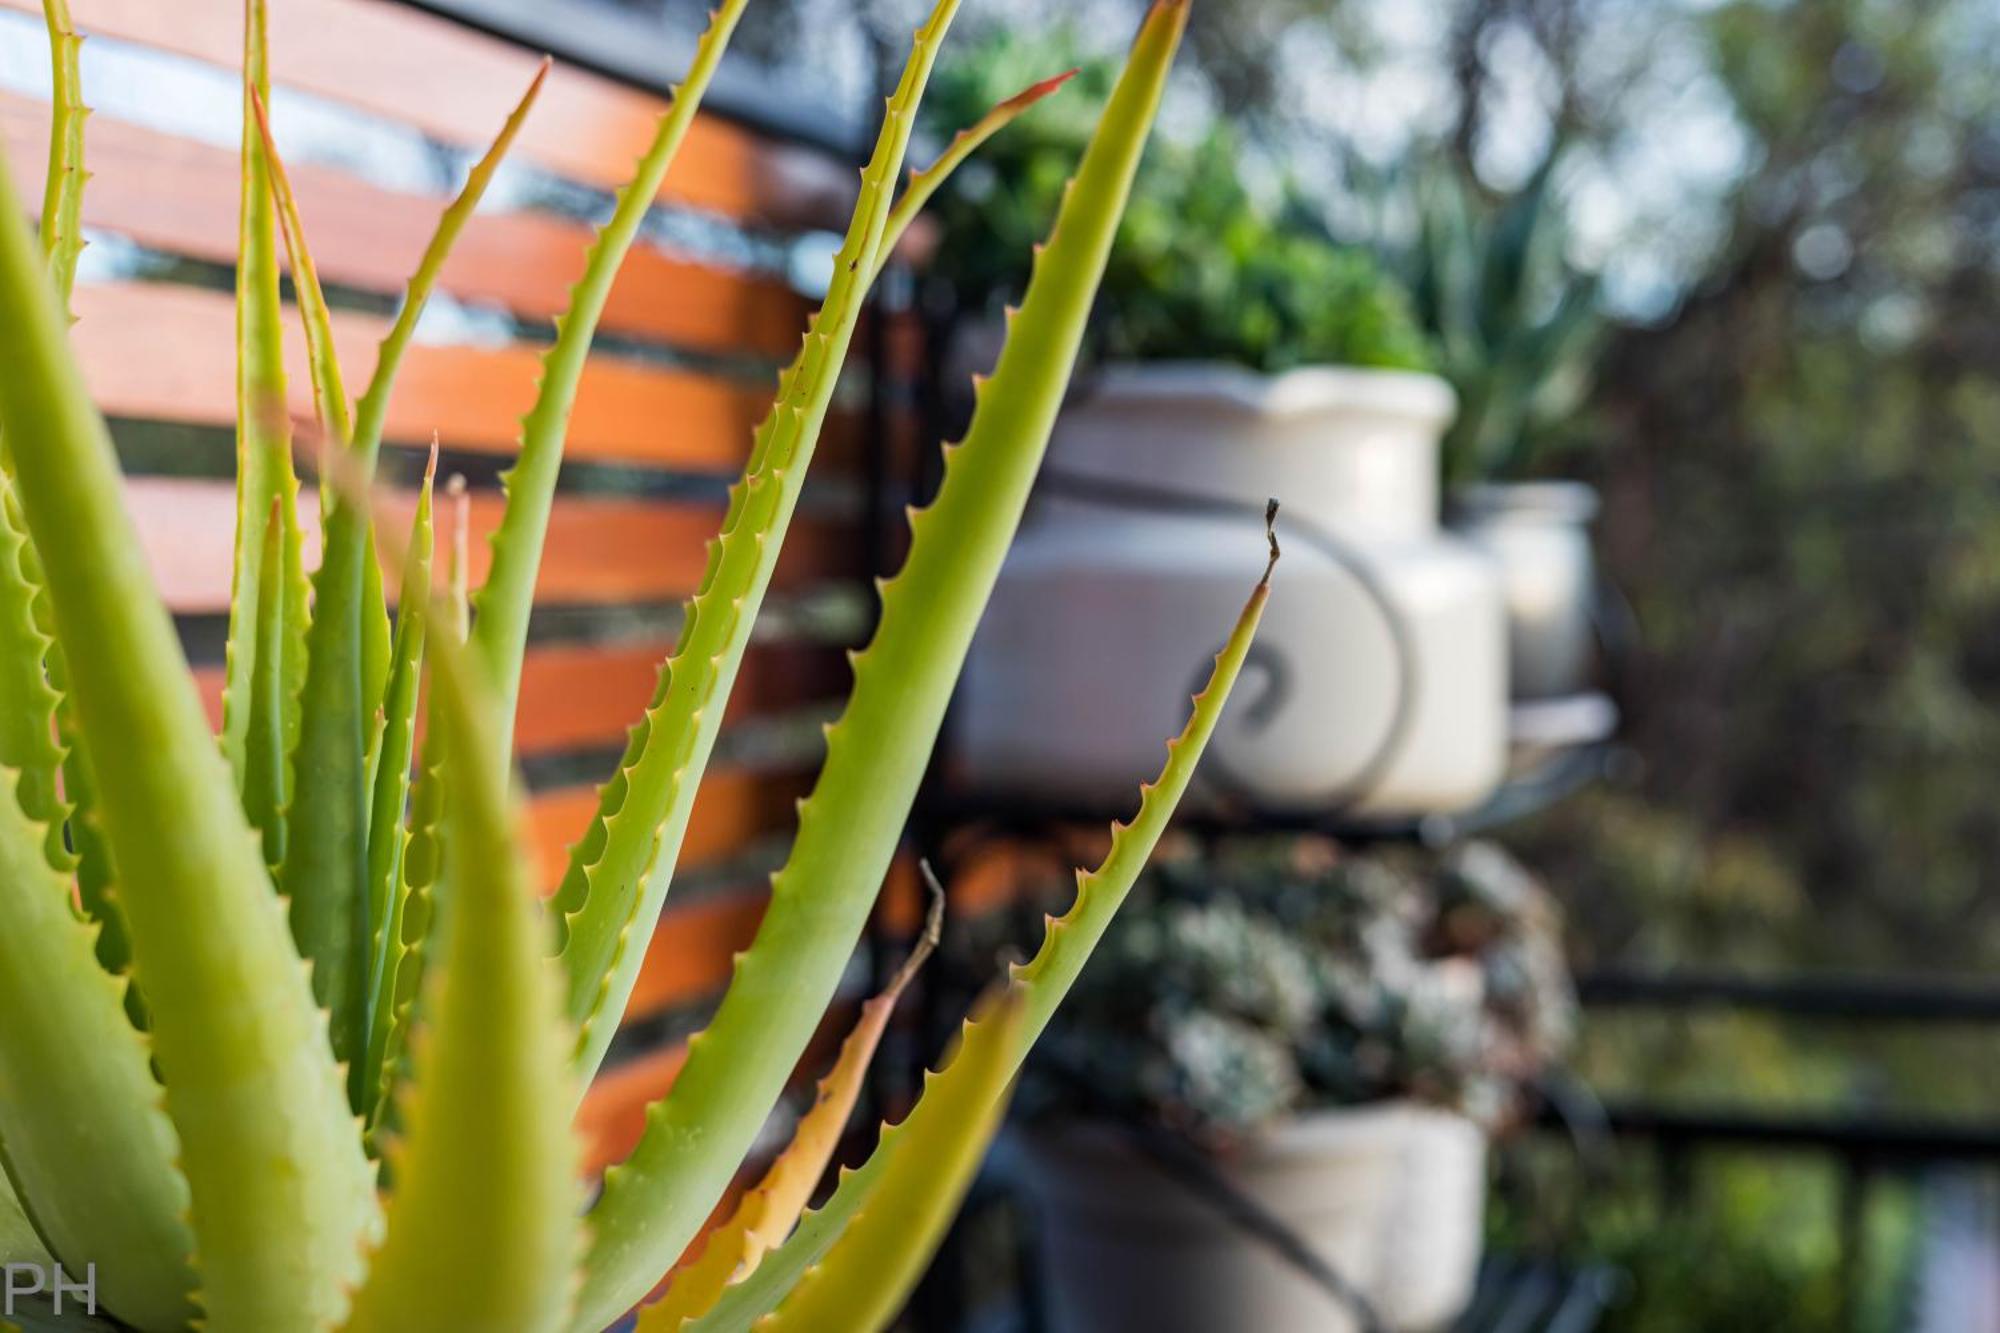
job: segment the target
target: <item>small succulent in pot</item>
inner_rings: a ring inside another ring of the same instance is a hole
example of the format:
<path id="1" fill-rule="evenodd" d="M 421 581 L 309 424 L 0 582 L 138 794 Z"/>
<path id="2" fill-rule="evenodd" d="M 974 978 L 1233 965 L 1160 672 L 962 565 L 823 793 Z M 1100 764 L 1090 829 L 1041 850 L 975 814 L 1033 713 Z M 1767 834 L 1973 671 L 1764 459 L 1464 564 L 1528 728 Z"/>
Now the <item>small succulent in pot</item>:
<path id="1" fill-rule="evenodd" d="M 1533 877 L 1497 845 L 1474 841 L 1439 855 L 1411 849 L 1348 853 L 1321 839 L 1285 837 L 1228 841 L 1202 853 L 1184 849 L 1144 877 L 1025 1077 L 1020 1104 L 1027 1115 L 1107 1117 L 1164 1126 L 1221 1148 L 1307 1110 L 1409 1098 L 1458 1110 L 1490 1130 L 1505 1128 L 1525 1111 L 1540 1073 L 1561 1058 L 1573 1036 L 1576 1007 L 1561 948 L 1559 912 Z"/>
<path id="2" fill-rule="evenodd" d="M 1278 171 L 1267 189 L 1244 167 L 1254 151 L 1226 122 L 1214 121 L 1199 136 L 1164 137 L 1128 206 L 1102 286 L 1088 350 L 1112 361 L 1219 361 L 1267 374 L 1325 364 L 1421 371 L 1431 369 L 1435 356 L 1401 279 L 1369 249 L 1336 236 L 1297 184 Z M 948 290 L 949 305 L 974 320 L 996 318 L 1026 282 L 1034 221 L 1054 205 L 1063 186 L 1064 169 L 1092 129 L 1076 111 L 1109 79 L 1110 67 L 1083 59 L 1075 80 L 1085 95 L 1037 109 L 973 168 L 943 185 L 935 206 L 941 236 L 926 279 Z M 941 71 L 928 109 L 940 133 L 961 124 L 1039 71 L 1079 64 L 1083 46 L 1061 29 L 1049 34 L 995 33 L 955 66 Z"/>
<path id="3" fill-rule="evenodd" d="M 1409 286 L 1418 319 L 1436 351 L 1437 369 L 1458 392 L 1460 411 L 1444 442 L 1445 476 L 1455 486 L 1532 475 L 1587 402 L 1604 327 L 1598 277 L 1570 262 L 1571 231 L 1555 178 L 1560 156 L 1552 151 L 1524 184 L 1509 194 L 1490 194 L 1459 170 L 1441 164 L 1414 172 L 1415 235 L 1390 258 Z"/>

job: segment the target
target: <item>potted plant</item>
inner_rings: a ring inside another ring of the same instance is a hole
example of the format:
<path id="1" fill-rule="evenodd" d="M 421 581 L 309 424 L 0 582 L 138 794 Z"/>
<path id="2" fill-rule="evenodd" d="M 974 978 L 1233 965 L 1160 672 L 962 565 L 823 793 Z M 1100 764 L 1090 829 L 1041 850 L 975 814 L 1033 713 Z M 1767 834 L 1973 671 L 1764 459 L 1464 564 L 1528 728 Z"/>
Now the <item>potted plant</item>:
<path id="1" fill-rule="evenodd" d="M 1587 528 L 1599 508 L 1595 491 L 1580 481 L 1540 477 L 1552 445 L 1585 401 L 1601 326 L 1595 276 L 1578 271 L 1568 260 L 1568 231 L 1552 185 L 1557 156 L 1552 152 L 1519 192 L 1489 199 L 1453 171 L 1434 171 L 1421 178 L 1415 194 L 1417 227 L 1401 261 L 1416 308 L 1435 348 L 1437 369 L 1458 391 L 1460 413 L 1445 435 L 1443 457 L 1450 527 L 1498 561 L 1507 597 L 1511 691 L 1517 700 L 1548 700 L 1580 694 L 1588 685 L 1595 647 L 1596 572 Z"/>
<path id="2" fill-rule="evenodd" d="M 1538 1074 L 1565 1049 L 1576 1017 L 1553 905 L 1530 876 L 1493 844 L 1471 843 L 1447 853 L 1342 854 L 1320 839 L 1262 839 L 1164 859 L 1104 938 L 1093 968 L 1027 1068 L 1019 1101 L 1028 1182 L 1056 1329 L 1097 1333 L 1254 1328 L 1266 1333 L 1362 1327 L 1360 1306 L 1394 1330 L 1444 1327 L 1469 1298 L 1480 1251 L 1486 1135 L 1519 1119 Z M 1360 1299 L 1346 1304 L 1244 1215 L 1283 1230 Z M 1183 1157 L 1190 1146 L 1206 1164 L 1191 1182 Z"/>
<path id="3" fill-rule="evenodd" d="M 857 1171 L 804 1220 L 902 979 L 868 1006 L 794 1138 L 748 1194 L 716 1211 L 838 989 L 892 857 L 984 597 L 1025 500 L 1189 6 L 1154 4 L 1080 166 L 984 409 L 881 601 L 881 613 L 755 942 L 630 1156 L 587 1203 L 572 1119 L 637 979 L 692 802 L 870 283 L 951 154 L 896 195 L 916 102 L 958 5 L 940 0 L 918 33 L 862 183 L 832 287 L 757 439 L 676 650 L 553 900 L 538 896 L 509 737 L 536 577 L 572 403 L 606 297 L 746 5 L 724 0 L 589 256 L 538 380 L 473 619 L 460 545 L 446 587 L 433 590 L 431 491 L 393 527 L 369 491 L 392 380 L 447 253 L 536 98 L 540 74 L 440 222 L 363 395 L 351 410 L 305 230 L 269 133 L 264 3 L 247 0 L 237 348 L 245 403 L 223 736 L 212 731 L 123 499 L 117 454 L 69 344 L 86 175 L 78 41 L 63 0 L 44 0 L 57 96 L 40 234 L 0 164 L 0 949 L 0 1254 L 8 1328 L 301 1333 L 318 1330 L 592 1330 L 618 1324 L 674 1270 L 642 1328 L 878 1329 L 893 1322 L 980 1158 L 1016 1067 L 1162 832 L 1240 671 L 1270 586 L 1257 584 L 1171 757 L 1070 918 L 966 1026 L 955 1055 Z M 319 419 L 323 536 L 309 615 L 286 413 L 277 257 L 288 250 Z"/>
<path id="4" fill-rule="evenodd" d="M 1147 735 L 1214 646 L 1197 622 L 1226 585 L 1241 580 L 1240 542 L 1272 495 L 1284 501 L 1295 557 L 1284 572 L 1289 593 L 1260 638 L 1257 701 L 1227 719 L 1205 782 L 1207 798 L 1313 812 L 1345 807 L 1364 817 L 1408 816 L 1475 806 L 1496 784 L 1505 761 L 1505 639 L 1497 577 L 1489 561 L 1439 528 L 1438 448 L 1454 407 L 1399 283 L 1365 250 L 1337 242 L 1286 187 L 1262 194 L 1245 181 L 1243 145 L 1223 126 L 1194 141 L 1160 142 L 1124 220 L 1098 301 L 1090 346 L 1096 364 L 1064 406 L 1031 518 L 1003 576 L 967 668 L 958 715 L 958 758 L 983 783 L 1078 804 L 1115 798 L 1113 776 L 1157 743 Z M 1038 163 L 1073 132 L 1055 106 L 1027 118 L 1007 147 L 1010 188 L 975 177 L 947 189 L 940 216 L 950 224 L 932 272 L 973 315 L 974 345 L 1024 275 L 997 262 L 1014 213 L 1055 177 Z M 947 93 L 974 102 L 1013 77 L 1022 43 L 1002 45 Z M 1031 738 L 1022 724 L 1031 715 L 1056 721 Z"/>

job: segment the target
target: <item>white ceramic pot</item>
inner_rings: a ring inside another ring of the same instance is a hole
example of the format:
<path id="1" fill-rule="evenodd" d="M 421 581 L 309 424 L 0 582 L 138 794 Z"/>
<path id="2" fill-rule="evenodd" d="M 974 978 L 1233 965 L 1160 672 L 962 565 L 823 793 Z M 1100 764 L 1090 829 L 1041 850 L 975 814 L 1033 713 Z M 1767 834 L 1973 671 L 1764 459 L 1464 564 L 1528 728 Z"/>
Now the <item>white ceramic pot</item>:
<path id="1" fill-rule="evenodd" d="M 1108 1127 L 1080 1126 L 1035 1135 L 1026 1146 L 1027 1183 L 1036 1207 L 1036 1235 L 1053 1333 L 1217 1333 L 1223 1329 L 1261 1333 L 1346 1333 L 1361 1327 L 1352 1313 L 1284 1258 L 1144 1157 Z M 1484 1136 L 1462 1117 L 1406 1102 L 1306 1115 L 1283 1126 L 1250 1152 L 1215 1164 L 1226 1180 L 1282 1223 L 1364 1296 L 1391 1328 L 1409 1333 L 1442 1329 L 1469 1303 L 1480 1255 L 1485 1183 Z"/>
<path id="2" fill-rule="evenodd" d="M 1450 529 L 1492 556 L 1501 570 L 1508 620 L 1511 689 L 1516 700 L 1539 700 L 1575 696 L 1588 690 L 1597 647 L 1593 612 L 1598 579 L 1588 526 L 1600 507 L 1595 490 L 1572 480 L 1470 486 L 1452 495 Z"/>
<path id="3" fill-rule="evenodd" d="M 1181 728 L 1193 690 L 1265 561 L 1261 514 L 1266 497 L 1279 498 L 1285 553 L 1250 667 L 1208 753 L 1194 801 L 1239 796 L 1264 809 L 1309 812 L 1342 805 L 1369 817 L 1464 810 L 1488 796 L 1504 770 L 1507 692 L 1504 611 L 1493 561 L 1439 529 L 1437 443 L 1454 405 L 1448 386 L 1428 375 L 1320 367 L 1269 378 L 1222 365 L 1143 365 L 1108 369 L 1060 418 L 1034 506 L 999 581 L 965 671 L 957 722 L 961 771 L 988 787 L 1083 803 L 1123 803 L 1159 766 L 1163 741 Z"/>

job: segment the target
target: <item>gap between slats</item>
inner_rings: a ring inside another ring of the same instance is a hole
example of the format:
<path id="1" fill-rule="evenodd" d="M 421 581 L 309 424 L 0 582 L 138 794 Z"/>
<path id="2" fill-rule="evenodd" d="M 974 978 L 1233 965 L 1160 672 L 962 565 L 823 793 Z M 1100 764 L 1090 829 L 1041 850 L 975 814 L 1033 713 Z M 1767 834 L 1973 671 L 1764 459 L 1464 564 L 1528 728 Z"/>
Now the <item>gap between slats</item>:
<path id="1" fill-rule="evenodd" d="M 287 0 L 270 11 L 273 80 L 406 124 L 449 144 L 484 145 L 532 75 L 538 54 L 417 11 L 378 0 Z M 821 154 L 775 143 L 709 114 L 697 118 L 661 196 L 734 217 L 807 225 L 838 225 L 858 185 L 854 170 Z M 553 171 L 603 188 L 621 185 L 649 140 L 666 101 L 564 65 L 557 65 L 517 143 L 517 153 Z M 110 36 L 234 70 L 242 53 L 241 5 L 232 0 L 71 0 L 72 15 L 81 33 Z M 0 7 L 40 16 L 38 0 L 0 0 Z"/>
<path id="2" fill-rule="evenodd" d="M 154 283 L 87 283 L 77 289 L 73 342 L 100 410 L 111 416 L 216 424 L 231 424 L 235 416 L 233 302 L 227 293 Z M 685 470 L 734 472 L 739 469 L 775 384 L 739 382 L 707 374 L 599 355 L 585 369 L 570 425 L 568 455 L 583 460 Z M 421 344 L 411 347 L 390 405 L 385 434 L 396 441 L 427 441 L 435 429 L 448 448 L 510 454 L 517 445 L 520 418 L 532 404 L 539 375 L 539 349 L 523 343 L 494 348 Z M 352 312 L 335 314 L 335 343 L 351 381 L 364 385 L 388 321 Z M 311 417 L 311 389 L 303 373 L 294 373 L 289 384 L 294 414 Z M 288 364 L 302 369 L 306 363 L 302 332 L 292 316 L 286 322 Z M 855 435 L 852 419 L 845 415 L 828 423 L 836 439 Z M 829 440 L 836 456 L 852 451 Z"/>
<path id="3" fill-rule="evenodd" d="M 228 266 L 236 252 L 238 163 L 233 153 L 97 115 L 88 124 L 90 184 L 84 195 L 85 225 L 124 236 L 146 247 Z M 721 354 L 748 354 L 776 362 L 789 358 L 804 327 L 807 303 L 772 278 L 678 260 L 643 242 L 628 255 L 603 316 L 605 330 Z M 331 168 L 301 165 L 290 172 L 323 281 L 396 296 L 417 264 L 445 200 L 388 191 Z M 462 300 L 496 305 L 527 319 L 547 320 L 566 308 L 570 285 L 580 276 L 592 229 L 545 213 L 480 213 L 469 223 L 442 275 L 441 288 Z M 0 92 L 0 143 L 26 196 L 39 186 L 46 156 L 49 114 L 47 104 Z"/>
<path id="4" fill-rule="evenodd" d="M 561 496 L 554 505 L 536 595 L 539 602 L 633 602 L 689 595 L 704 573 L 706 543 L 714 534 L 721 512 L 713 507 L 599 497 Z M 140 476 L 126 481 L 127 501 L 162 594 L 171 610 L 181 613 L 215 613 L 228 607 L 235 506 L 233 484 L 225 481 Z M 839 526 L 801 515 L 792 525 L 773 579 L 776 587 L 857 574 L 862 556 L 858 536 Z M 471 496 L 470 577 L 475 588 L 483 581 L 490 558 L 488 537 L 503 511 L 500 494 L 490 491 Z M 317 500 L 305 491 L 300 507 L 310 563 L 317 560 Z M 391 496 L 386 507 L 393 521 L 407 523 L 415 497 L 403 492 Z"/>

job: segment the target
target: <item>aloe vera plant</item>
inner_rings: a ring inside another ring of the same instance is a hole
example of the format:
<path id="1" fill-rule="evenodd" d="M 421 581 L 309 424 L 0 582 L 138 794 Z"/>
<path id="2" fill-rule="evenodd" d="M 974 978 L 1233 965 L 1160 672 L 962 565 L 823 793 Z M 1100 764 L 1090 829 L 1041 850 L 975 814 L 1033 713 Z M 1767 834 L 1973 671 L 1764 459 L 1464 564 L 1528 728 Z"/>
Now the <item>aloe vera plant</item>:
<path id="1" fill-rule="evenodd" d="M 881 587 L 881 613 L 755 942 L 637 1147 L 586 1208 L 571 1120 L 629 995 L 666 892 L 693 798 L 865 301 L 896 240 L 944 176 L 1060 79 L 996 108 L 898 192 L 914 114 L 959 0 L 936 0 L 888 107 L 828 293 L 757 432 L 675 650 L 552 900 L 537 898 L 509 751 L 526 623 L 572 405 L 600 312 L 747 1 L 725 0 L 588 261 L 546 357 L 484 585 L 466 602 L 463 520 L 440 522 L 429 473 L 408 530 L 384 522 L 368 491 L 397 367 L 448 251 L 537 97 L 540 74 L 441 220 L 361 398 L 350 404 L 303 224 L 269 134 L 263 0 L 247 0 L 238 321 L 238 518 L 221 738 L 213 735 L 121 499 L 117 458 L 69 350 L 65 309 L 77 266 L 84 130 L 74 33 L 62 0 L 45 0 L 57 79 L 50 175 L 38 234 L 0 171 L 0 787 L 0 1260 L 93 1272 L 106 1313 L 139 1330 L 593 1330 L 618 1319 L 687 1256 L 645 1328 L 877 1329 L 894 1316 L 969 1180 L 1015 1072 L 1163 831 L 1240 671 L 1269 588 L 1258 583 L 1162 772 L 1035 958 L 996 987 L 908 1115 L 816 1213 L 802 1211 L 837 1142 L 900 982 L 870 1004 L 791 1146 L 710 1235 L 701 1236 L 832 998 L 892 859 L 958 669 L 1034 478 L 1187 15 L 1187 0 L 1157 0 L 1043 247 L 1007 344 L 931 506 L 912 515 L 908 563 Z M 305 326 L 326 541 L 317 571 L 305 570 L 280 331 L 280 244 Z M 15 1311 L 30 1327 L 65 1327 L 71 1313 Z"/>

